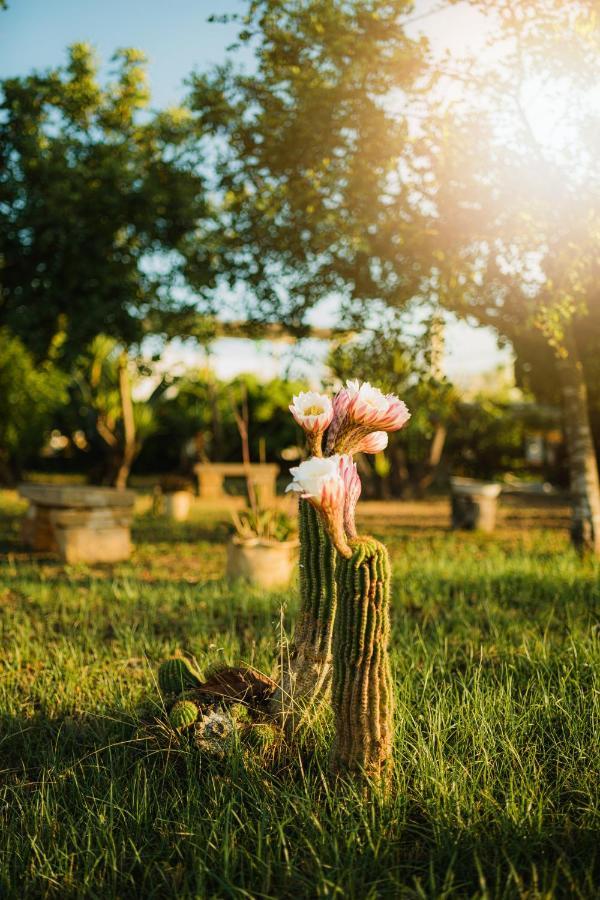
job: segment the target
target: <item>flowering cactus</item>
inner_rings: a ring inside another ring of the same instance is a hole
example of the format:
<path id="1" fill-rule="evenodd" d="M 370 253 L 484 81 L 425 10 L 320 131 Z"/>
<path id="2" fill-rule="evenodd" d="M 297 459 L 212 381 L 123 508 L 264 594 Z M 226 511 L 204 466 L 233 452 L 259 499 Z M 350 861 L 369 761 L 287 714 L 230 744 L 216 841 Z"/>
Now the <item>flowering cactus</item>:
<path id="1" fill-rule="evenodd" d="M 393 707 L 388 655 L 390 571 L 386 549 L 377 540 L 358 536 L 354 514 L 362 486 L 352 454 L 358 452 L 377 453 L 387 446 L 387 432 L 401 429 L 411 416 L 403 402 L 393 395 L 386 395 L 366 382 L 349 381 L 330 403 L 322 394 L 307 393 L 295 398 L 290 410 L 307 435 L 312 457 L 291 470 L 293 481 L 287 488 L 300 494 L 300 572 L 301 608 L 288 664 L 284 669 L 277 701 L 282 711 L 286 696 L 289 702 L 288 710 L 298 703 L 308 709 L 327 695 L 333 666 L 333 703 L 336 732 L 332 761 L 334 771 L 355 771 L 379 778 L 391 753 L 392 715 Z M 324 457 L 322 446 L 327 427 Z"/>

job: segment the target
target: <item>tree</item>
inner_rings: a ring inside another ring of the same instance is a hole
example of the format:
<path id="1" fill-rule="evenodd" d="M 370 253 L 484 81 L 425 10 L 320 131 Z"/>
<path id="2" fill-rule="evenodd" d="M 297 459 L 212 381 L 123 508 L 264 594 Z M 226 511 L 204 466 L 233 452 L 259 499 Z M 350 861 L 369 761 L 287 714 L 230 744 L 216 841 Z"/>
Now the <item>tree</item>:
<path id="1" fill-rule="evenodd" d="M 52 415 L 67 399 L 67 378 L 50 360 L 38 367 L 21 340 L 10 333 L 5 327 L 0 332 L 0 483 L 14 484 L 22 475 L 23 465 L 42 447 L 52 422 Z"/>
<path id="2" fill-rule="evenodd" d="M 598 276 L 600 269 L 600 174 L 596 163 L 599 120 L 589 91 L 600 75 L 600 33 L 594 22 L 593 4 L 585 1 L 564 4 L 554 0 L 542 0 L 520 5 L 503 0 L 473 0 L 472 6 L 485 16 L 489 31 L 488 48 L 463 67 L 453 61 L 443 101 L 437 103 L 434 91 L 425 129 L 430 165 L 435 175 L 429 201 L 436 209 L 438 262 L 431 276 L 444 304 L 493 328 L 517 345 L 523 364 L 539 362 L 545 348 L 552 351 L 555 391 L 561 395 L 569 452 L 573 503 L 572 534 L 575 545 L 600 553 L 600 492 L 582 350 L 591 315 L 599 309 Z M 585 351 L 589 361 L 600 349 L 597 342 Z"/>
<path id="3" fill-rule="evenodd" d="M 132 397 L 132 381 L 134 386 L 139 374 L 149 375 L 141 361 L 132 359 L 118 342 L 105 335 L 98 335 L 76 360 L 71 371 L 71 386 L 72 400 L 71 431 L 82 429 L 90 447 L 101 447 L 103 460 L 99 481 L 125 489 L 133 462 L 140 452 L 145 441 L 156 429 L 156 409 L 170 384 L 168 379 L 162 378 L 145 402 L 133 402 Z"/>
<path id="4" fill-rule="evenodd" d="M 218 381 L 210 370 L 199 372 L 190 372 L 177 381 L 155 410 L 156 429 L 144 450 L 144 463 L 152 471 L 165 467 L 172 468 L 182 465 L 182 449 L 194 439 L 196 446 L 196 454 L 206 461 L 240 461 L 242 457 L 242 446 L 234 414 L 245 405 L 248 411 L 249 450 L 252 461 L 257 462 L 262 459 L 274 462 L 282 462 L 282 452 L 301 443 L 301 437 L 288 408 L 292 395 L 306 389 L 305 383 L 276 378 L 263 383 L 255 375 L 241 375 L 228 382 Z"/>
<path id="5" fill-rule="evenodd" d="M 139 343 L 147 333 L 166 333 L 178 315 L 187 315 L 193 304 L 182 299 L 184 259 L 199 292 L 213 282 L 213 251 L 199 233 L 209 213 L 197 149 L 189 114 L 181 108 L 152 114 L 145 111 L 149 101 L 143 55 L 134 49 L 122 50 L 115 53 L 115 81 L 102 87 L 92 53 L 86 44 L 70 47 L 66 68 L 3 81 L 0 126 L 0 265 L 3 283 L 0 292 L 0 324 L 8 325 L 41 361 L 52 345 L 57 346 L 56 358 L 65 368 L 101 332 L 119 341 L 125 349 Z M 121 368 L 121 407 L 126 411 L 131 407 L 125 356 Z M 135 443 L 132 418 L 126 416 L 129 454 Z"/>
<path id="6" fill-rule="evenodd" d="M 419 262 L 427 235 L 427 217 L 418 204 L 412 172 L 420 163 L 413 151 L 407 118 L 385 104 L 392 95 L 401 109 L 405 90 L 415 87 L 424 62 L 424 45 L 407 38 L 403 24 L 413 8 L 406 0 L 260 0 L 250 3 L 240 31 L 240 41 L 255 48 L 256 71 L 247 76 L 226 65 L 212 74 L 193 77 L 190 101 L 200 134 L 218 134 L 216 186 L 222 201 L 221 259 L 230 286 L 243 290 L 246 313 L 253 319 L 284 321 L 287 327 L 302 335 L 308 311 L 333 292 L 341 292 L 349 315 L 367 301 L 385 300 L 400 305 L 413 299 L 422 283 Z"/>
<path id="7" fill-rule="evenodd" d="M 340 344 L 331 351 L 328 362 L 333 373 L 341 379 L 356 378 L 373 381 L 383 390 L 399 393 L 411 411 L 410 427 L 401 434 L 390 434 L 388 447 L 385 452 L 390 464 L 379 455 L 372 461 L 380 490 L 384 495 L 391 493 L 421 497 L 434 481 L 441 463 L 448 430 L 457 406 L 458 394 L 442 373 L 440 356 L 443 351 L 441 322 L 436 318 L 419 332 L 402 320 L 388 314 L 384 326 L 376 331 L 363 333 L 358 339 Z M 364 474 L 370 474 L 370 461 L 362 457 L 360 464 Z"/>

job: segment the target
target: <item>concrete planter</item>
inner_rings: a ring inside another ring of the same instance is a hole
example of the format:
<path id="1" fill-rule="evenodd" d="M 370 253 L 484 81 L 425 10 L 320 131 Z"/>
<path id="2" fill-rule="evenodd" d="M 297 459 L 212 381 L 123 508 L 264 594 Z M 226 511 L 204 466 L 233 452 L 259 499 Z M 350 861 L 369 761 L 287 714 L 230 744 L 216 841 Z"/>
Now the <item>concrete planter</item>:
<path id="1" fill-rule="evenodd" d="M 227 545 L 227 563 L 226 576 L 232 580 L 241 578 L 255 585 L 268 589 L 282 588 L 289 584 L 296 563 L 299 544 L 297 540 L 281 542 L 259 539 L 243 540 L 232 536 Z"/>
<path id="2" fill-rule="evenodd" d="M 502 489 L 501 484 L 480 482 L 473 479 L 454 477 L 451 481 L 452 529 L 477 530 L 488 532 L 493 532 L 495 528 L 497 509 L 497 501 Z"/>
<path id="3" fill-rule="evenodd" d="M 180 491 L 164 492 L 164 511 L 166 516 L 176 521 L 184 522 L 188 519 L 192 501 L 192 495 L 190 491 L 184 490 L 178 490 Z"/>
<path id="4" fill-rule="evenodd" d="M 66 563 L 112 563 L 129 559 L 131 552 L 131 541 L 130 530 L 135 496 L 133 492 L 93 486 L 69 486 L 34 484 L 22 484 L 19 489 L 21 495 L 29 500 L 30 504 L 22 528 L 23 539 L 35 550 L 57 552 Z"/>

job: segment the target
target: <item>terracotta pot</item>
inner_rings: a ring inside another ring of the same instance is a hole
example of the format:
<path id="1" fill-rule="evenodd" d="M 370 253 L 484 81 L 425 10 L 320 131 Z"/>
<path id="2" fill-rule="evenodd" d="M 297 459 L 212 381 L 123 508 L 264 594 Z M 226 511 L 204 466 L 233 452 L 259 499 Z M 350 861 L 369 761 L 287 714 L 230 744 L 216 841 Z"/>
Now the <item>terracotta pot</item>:
<path id="1" fill-rule="evenodd" d="M 281 542 L 258 539 L 242 540 L 237 537 L 229 539 L 227 547 L 227 577 L 231 579 L 242 578 L 251 583 L 267 589 L 281 588 L 289 584 L 297 559 L 299 540 Z"/>
<path id="2" fill-rule="evenodd" d="M 188 519 L 192 498 L 191 492 L 184 490 L 169 492 L 164 493 L 164 510 L 166 516 L 176 521 L 185 521 Z"/>

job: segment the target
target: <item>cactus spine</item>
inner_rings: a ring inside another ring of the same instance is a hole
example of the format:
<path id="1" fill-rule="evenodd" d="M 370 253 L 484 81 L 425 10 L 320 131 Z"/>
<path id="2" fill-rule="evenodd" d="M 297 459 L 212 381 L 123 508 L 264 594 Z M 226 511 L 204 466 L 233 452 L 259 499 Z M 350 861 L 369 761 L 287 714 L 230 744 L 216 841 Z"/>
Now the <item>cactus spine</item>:
<path id="1" fill-rule="evenodd" d="M 339 600 L 333 640 L 333 675 L 332 698 L 335 721 L 335 738 L 331 762 L 333 771 L 360 773 L 372 778 L 382 777 L 391 758 L 393 719 L 393 694 L 388 654 L 390 573 L 387 549 L 373 538 L 361 537 L 352 542 L 353 555 L 348 559 L 340 557 L 338 564 L 338 580 Z"/>
<path id="2" fill-rule="evenodd" d="M 299 725 L 305 713 L 314 712 L 320 701 L 326 697 L 331 681 L 332 645 L 333 626 L 337 604 L 336 563 L 338 554 L 326 532 L 317 512 L 310 503 L 301 499 L 299 503 L 300 565 L 300 610 L 292 643 L 286 656 L 282 659 L 280 684 L 271 703 L 271 711 L 291 730 Z"/>

